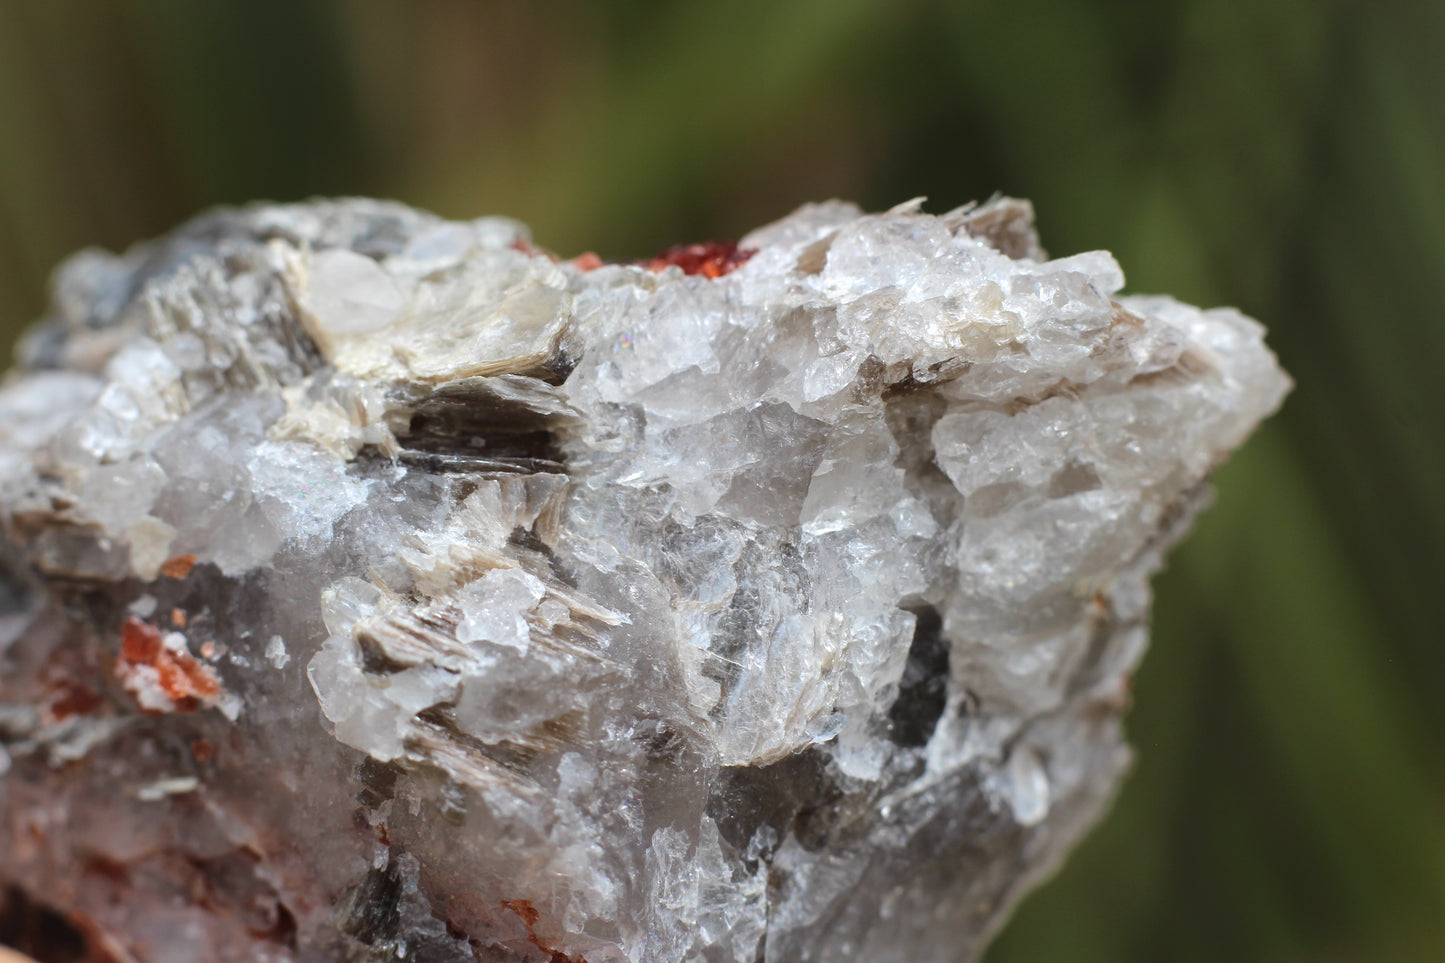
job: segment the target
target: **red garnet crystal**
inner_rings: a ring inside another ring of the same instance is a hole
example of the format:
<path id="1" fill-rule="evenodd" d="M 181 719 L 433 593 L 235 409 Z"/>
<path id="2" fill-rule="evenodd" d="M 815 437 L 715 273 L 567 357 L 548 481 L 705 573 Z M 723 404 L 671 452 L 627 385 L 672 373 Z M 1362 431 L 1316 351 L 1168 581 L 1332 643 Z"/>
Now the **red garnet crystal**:
<path id="1" fill-rule="evenodd" d="M 646 265 L 652 271 L 661 271 L 669 266 L 678 266 L 687 275 L 700 275 L 713 279 L 726 275 L 748 261 L 756 252 L 750 249 L 740 249 L 735 242 L 707 242 L 670 247 L 654 256 Z"/>

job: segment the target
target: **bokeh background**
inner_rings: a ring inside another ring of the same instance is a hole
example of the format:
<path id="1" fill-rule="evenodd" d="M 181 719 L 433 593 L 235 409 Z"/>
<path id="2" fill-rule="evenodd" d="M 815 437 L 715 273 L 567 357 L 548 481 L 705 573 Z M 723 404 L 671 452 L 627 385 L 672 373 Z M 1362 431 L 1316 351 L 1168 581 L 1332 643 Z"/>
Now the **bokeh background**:
<path id="1" fill-rule="evenodd" d="M 43 309 L 48 272 L 66 254 L 88 244 L 120 249 L 215 203 L 356 193 L 394 197 L 456 218 L 501 212 L 530 222 L 540 243 L 565 255 L 644 256 L 675 241 L 733 237 L 808 200 L 842 195 L 877 209 L 923 194 L 935 212 L 999 191 L 1033 198 L 1051 251 L 1114 250 L 1136 291 L 1165 291 L 1202 304 L 1234 304 L 1262 319 L 1298 387 L 1284 409 L 1217 478 L 1218 502 L 1159 579 L 1155 636 L 1127 723 L 1139 760 L 1110 817 L 1049 884 L 1028 899 L 988 954 L 987 961 L 1445 960 L 1445 584 L 1445 5 L 1427 0 L 1149 0 L 730 0 L 724 3 L 593 0 L 346 2 L 291 0 L 0 0 L 0 351 Z"/>

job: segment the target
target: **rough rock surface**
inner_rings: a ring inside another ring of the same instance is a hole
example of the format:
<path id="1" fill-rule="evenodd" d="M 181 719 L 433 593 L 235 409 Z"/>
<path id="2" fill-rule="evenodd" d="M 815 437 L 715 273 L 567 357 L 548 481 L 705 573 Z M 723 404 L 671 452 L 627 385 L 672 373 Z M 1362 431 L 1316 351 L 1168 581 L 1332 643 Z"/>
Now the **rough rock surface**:
<path id="1" fill-rule="evenodd" d="M 123 256 L 81 253 L 59 271 L 52 307 L 0 394 L 0 505 L 5 537 L 0 616 L 0 926 L 49 925 L 102 961 L 533 961 L 607 963 L 963 960 L 975 954 L 1012 905 L 1101 812 L 1129 758 L 1117 722 L 1146 639 L 1149 576 L 1199 504 L 1208 472 L 1279 403 L 1288 386 L 1253 322 L 1231 309 L 1202 311 L 1163 297 L 1121 297 L 1122 273 L 1107 252 L 1048 260 L 1038 246 L 1028 204 L 1006 199 L 933 217 L 912 204 L 869 217 L 843 202 L 808 206 L 732 245 L 694 245 L 637 265 L 552 259 L 505 219 L 453 223 L 395 205 L 360 200 L 216 212 Z"/>

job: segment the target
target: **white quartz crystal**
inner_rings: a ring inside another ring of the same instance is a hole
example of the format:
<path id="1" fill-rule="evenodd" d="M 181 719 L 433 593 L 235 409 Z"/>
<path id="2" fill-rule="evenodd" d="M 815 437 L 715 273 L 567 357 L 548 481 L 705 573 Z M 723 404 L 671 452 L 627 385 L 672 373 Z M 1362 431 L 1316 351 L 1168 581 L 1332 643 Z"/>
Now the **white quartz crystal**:
<path id="1" fill-rule="evenodd" d="M 1146 637 L 1150 575 L 1200 503 L 1209 471 L 1279 404 L 1288 387 L 1254 322 L 1235 311 L 1120 294 L 1124 275 L 1104 251 L 1050 261 L 1039 247 L 1027 203 L 1003 199 L 931 217 L 915 202 L 875 216 L 839 202 L 808 206 L 730 246 L 695 247 L 639 265 L 555 260 L 508 220 L 451 223 L 398 206 L 360 200 L 217 212 L 121 257 L 82 254 L 59 271 L 51 316 L 29 336 L 0 395 L 0 511 L 7 540 L 0 607 L 0 880 L 139 960 L 206 959 L 758 963 L 964 960 L 976 954 L 1016 900 L 1098 816 L 1129 760 L 1118 722 Z"/>

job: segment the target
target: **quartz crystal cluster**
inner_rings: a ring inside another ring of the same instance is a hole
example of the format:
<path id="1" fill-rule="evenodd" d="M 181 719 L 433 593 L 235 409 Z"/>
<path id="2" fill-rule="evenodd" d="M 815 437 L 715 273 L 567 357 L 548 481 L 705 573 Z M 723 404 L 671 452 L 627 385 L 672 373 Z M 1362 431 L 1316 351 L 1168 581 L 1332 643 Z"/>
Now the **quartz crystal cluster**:
<path id="1" fill-rule="evenodd" d="M 1164 297 L 1121 297 L 1122 272 L 1103 251 L 1050 260 L 1039 247 L 1027 202 L 999 199 L 934 217 L 911 203 L 874 216 L 840 202 L 807 206 L 731 245 L 692 245 L 634 264 L 551 257 L 508 219 L 450 222 L 393 204 L 356 200 L 214 212 L 122 256 L 82 252 L 58 271 L 50 314 L 27 338 L 0 395 L 0 929 L 47 932 L 101 961 L 538 961 L 554 963 L 954 962 L 974 956 L 1023 890 L 1053 866 L 1104 807 L 1129 760 L 1118 721 L 1146 641 L 1150 575 L 1201 502 L 1207 476 L 1288 390 L 1256 323 L 1230 309 L 1203 311 Z"/>

